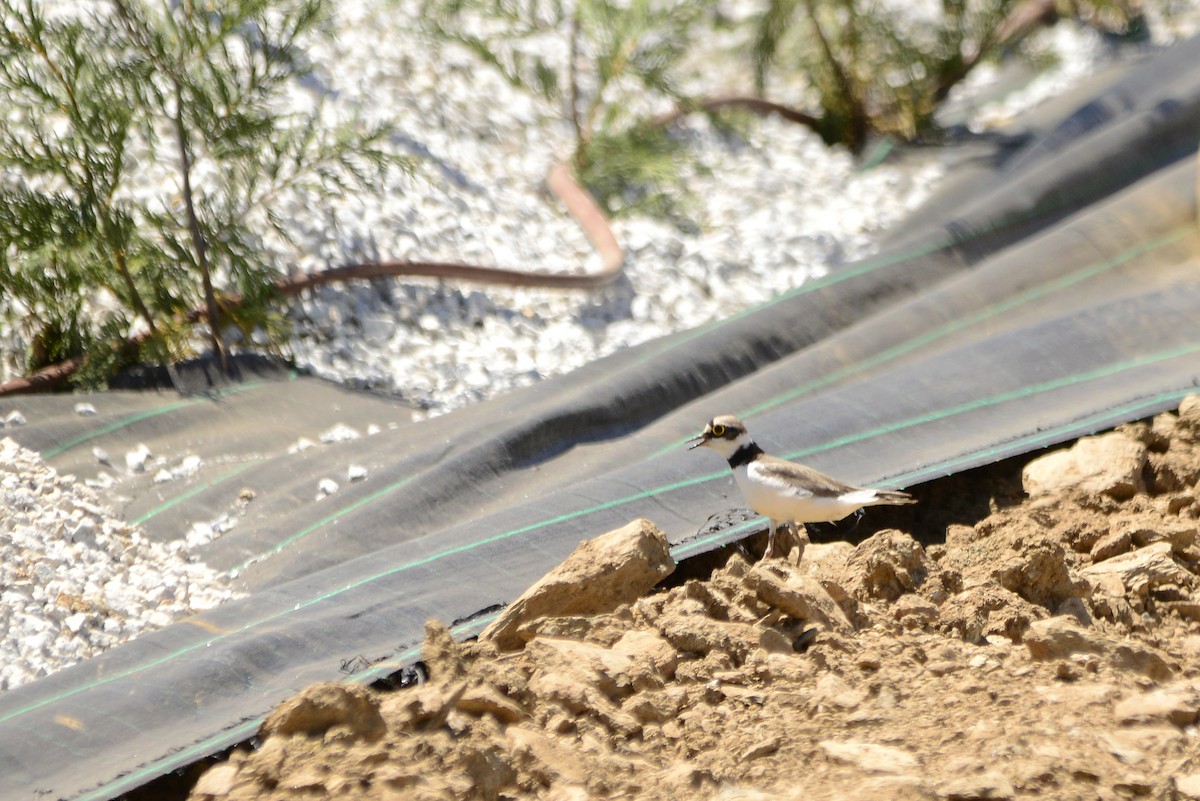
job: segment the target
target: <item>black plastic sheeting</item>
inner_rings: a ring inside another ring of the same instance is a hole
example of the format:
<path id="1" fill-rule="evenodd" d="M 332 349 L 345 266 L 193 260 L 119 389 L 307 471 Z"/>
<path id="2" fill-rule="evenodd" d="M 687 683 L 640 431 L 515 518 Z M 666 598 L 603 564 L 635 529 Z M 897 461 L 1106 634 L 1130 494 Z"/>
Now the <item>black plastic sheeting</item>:
<path id="1" fill-rule="evenodd" d="M 250 597 L 187 620 L 0 697 L 0 798 L 108 798 L 248 737 L 273 705 L 313 681 L 347 677 L 347 664 L 371 665 L 349 679 L 363 682 L 389 673 L 416 657 L 425 619 L 460 620 L 455 631 L 468 636 L 584 539 L 645 516 L 669 533 L 677 559 L 718 548 L 760 526 L 756 521 L 713 532 L 708 518 L 741 503 L 724 464 L 710 453 L 684 451 L 682 443 L 716 413 L 739 413 L 768 449 L 858 483 L 909 486 L 1171 408 L 1200 384 L 1200 231 L 1197 227 L 1195 150 L 1200 129 L 1200 46 L 1191 41 L 1139 69 L 991 175 L 994 183 L 949 223 L 917 230 L 879 258 L 844 267 L 748 313 L 623 352 L 567 375 L 462 411 L 412 425 L 397 403 L 267 372 L 204 396 L 108 394 L 91 399 L 104 416 L 82 420 L 68 410 L 79 397 L 0 400 L 0 412 L 22 407 L 32 425 L 10 432 L 57 466 L 84 474 L 95 469 L 91 447 L 104 447 L 118 460 L 124 449 L 145 440 L 160 454 L 188 449 L 204 456 L 206 468 L 187 485 L 122 484 L 127 516 L 157 536 L 177 536 L 182 522 L 210 519 L 249 487 L 257 494 L 237 526 L 201 552 L 210 565 L 236 570 Z M 288 455 L 286 445 L 338 422 L 383 429 L 374 436 Z M 313 498 L 318 477 L 341 479 L 349 463 L 368 466 L 370 478 L 318 503 Z M 1031 238 L 1028 229 L 1088 207 Z"/>

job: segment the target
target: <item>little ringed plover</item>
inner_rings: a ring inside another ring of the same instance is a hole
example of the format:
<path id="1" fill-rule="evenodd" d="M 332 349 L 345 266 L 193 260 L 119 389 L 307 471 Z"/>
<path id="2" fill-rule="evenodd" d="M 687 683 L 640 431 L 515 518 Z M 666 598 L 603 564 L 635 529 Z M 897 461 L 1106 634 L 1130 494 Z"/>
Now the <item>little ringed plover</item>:
<path id="1" fill-rule="evenodd" d="M 843 483 L 807 466 L 768 455 L 754 441 L 741 421 L 729 414 L 712 418 L 700 435 L 692 439 L 689 449 L 708 447 L 727 459 L 746 501 L 753 510 L 769 519 L 768 545 L 764 558 L 772 557 L 778 524 L 830 522 L 837 521 L 867 506 L 912 504 L 916 502 L 908 493 L 858 487 Z"/>

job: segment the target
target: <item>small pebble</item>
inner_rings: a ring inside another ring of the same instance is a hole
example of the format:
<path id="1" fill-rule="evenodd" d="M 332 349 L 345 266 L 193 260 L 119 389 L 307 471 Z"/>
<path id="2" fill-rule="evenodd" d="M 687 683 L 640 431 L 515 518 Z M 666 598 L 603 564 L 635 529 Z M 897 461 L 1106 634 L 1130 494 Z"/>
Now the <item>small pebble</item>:
<path id="1" fill-rule="evenodd" d="M 343 423 L 338 423 L 320 435 L 319 439 L 321 443 L 329 444 L 349 441 L 358 439 L 361 436 L 358 431 Z"/>
<path id="2" fill-rule="evenodd" d="M 147 461 L 151 455 L 150 448 L 143 443 L 139 443 L 135 449 L 126 453 L 125 458 L 126 468 L 131 472 L 145 472 Z"/>

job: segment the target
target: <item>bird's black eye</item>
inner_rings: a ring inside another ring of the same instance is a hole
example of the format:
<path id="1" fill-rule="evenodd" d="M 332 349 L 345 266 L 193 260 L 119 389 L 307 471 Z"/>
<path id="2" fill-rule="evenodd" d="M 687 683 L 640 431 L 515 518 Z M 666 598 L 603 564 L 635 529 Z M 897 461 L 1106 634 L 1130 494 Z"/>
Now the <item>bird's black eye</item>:
<path id="1" fill-rule="evenodd" d="M 712 435 L 719 438 L 724 436 L 726 431 L 725 426 L 718 424 L 714 424 L 712 427 Z"/>

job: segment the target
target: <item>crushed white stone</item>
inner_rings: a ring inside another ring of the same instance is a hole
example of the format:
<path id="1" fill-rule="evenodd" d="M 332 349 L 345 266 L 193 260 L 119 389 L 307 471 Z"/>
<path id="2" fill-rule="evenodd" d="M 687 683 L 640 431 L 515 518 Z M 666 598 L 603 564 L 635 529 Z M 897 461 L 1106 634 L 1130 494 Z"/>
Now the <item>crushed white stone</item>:
<path id="1" fill-rule="evenodd" d="M 25 684 L 192 613 L 217 606 L 235 596 L 223 575 L 189 559 L 185 540 L 165 545 L 148 540 L 138 529 L 117 518 L 92 489 L 46 465 L 38 454 L 23 448 L 10 438 L 0 439 L 0 692 Z"/>

